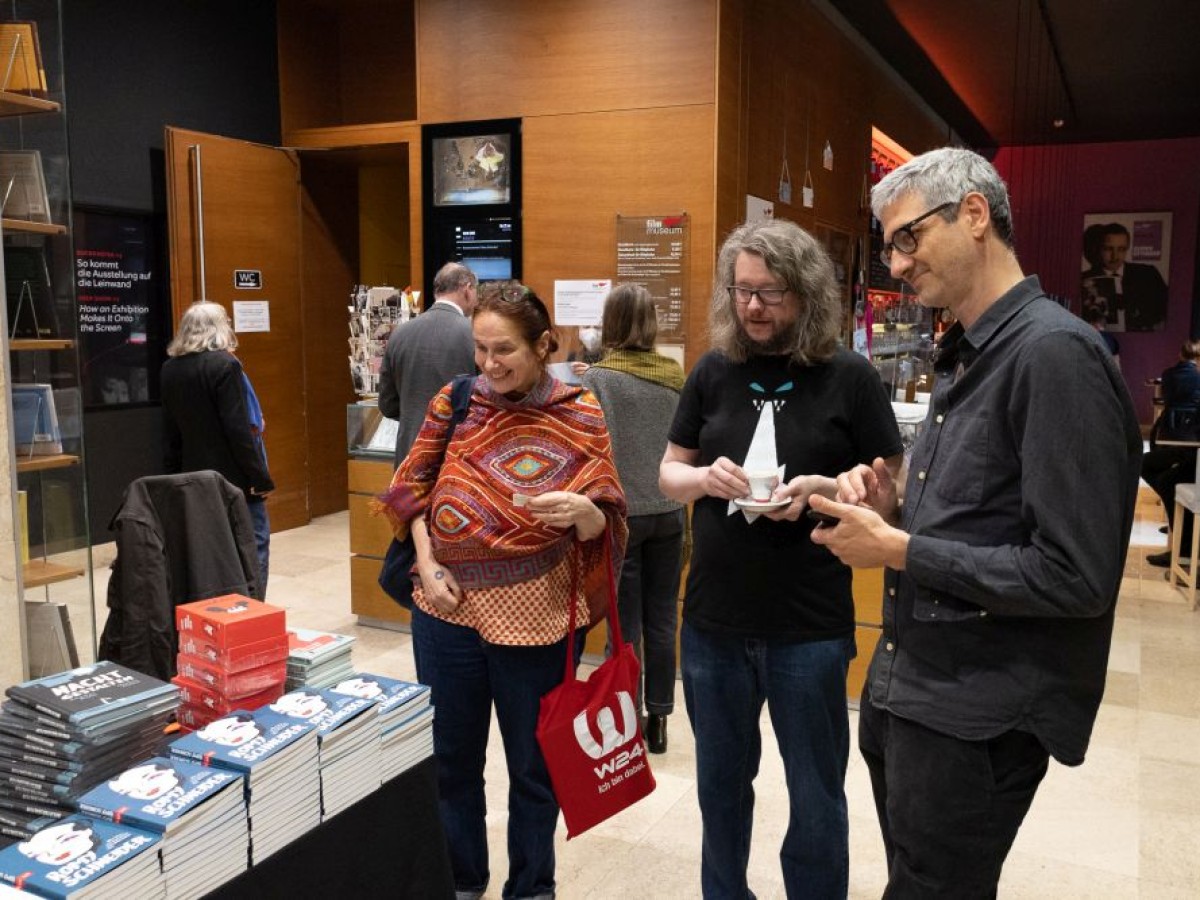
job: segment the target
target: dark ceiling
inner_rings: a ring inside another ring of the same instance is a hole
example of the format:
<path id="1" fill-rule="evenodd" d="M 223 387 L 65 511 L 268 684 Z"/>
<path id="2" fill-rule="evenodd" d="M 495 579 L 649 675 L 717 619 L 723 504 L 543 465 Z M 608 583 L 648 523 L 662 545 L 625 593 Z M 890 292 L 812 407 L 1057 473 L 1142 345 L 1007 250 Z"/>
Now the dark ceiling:
<path id="1" fill-rule="evenodd" d="M 1200 0 L 922 0 L 829 0 L 831 4 L 967 143 L 979 148 L 1013 145 L 1163 139 L 1200 135 Z"/>

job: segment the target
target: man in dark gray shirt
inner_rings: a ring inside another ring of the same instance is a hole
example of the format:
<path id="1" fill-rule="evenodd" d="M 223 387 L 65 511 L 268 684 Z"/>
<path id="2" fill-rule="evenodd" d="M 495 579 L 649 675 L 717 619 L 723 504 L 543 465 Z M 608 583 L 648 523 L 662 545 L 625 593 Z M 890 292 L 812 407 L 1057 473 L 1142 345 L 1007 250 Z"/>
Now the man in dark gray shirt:
<path id="1" fill-rule="evenodd" d="M 470 269 L 459 263 L 447 263 L 438 271 L 433 282 L 435 302 L 427 311 L 397 328 L 389 338 L 380 372 L 379 408 L 384 416 L 400 420 L 393 465 L 398 466 L 414 443 L 431 400 L 439 390 L 457 375 L 474 373 L 474 343 L 470 318 L 477 304 L 477 278 Z"/>
<path id="2" fill-rule="evenodd" d="M 1066 766 L 1082 763 L 1103 689 L 1115 607 L 1136 498 L 1142 440 L 1129 396 L 1111 356 L 1093 329 L 1046 297 L 1036 277 L 1025 277 L 1013 250 L 1011 214 L 1005 185 L 989 162 L 967 149 L 945 148 L 917 157 L 889 174 L 872 190 L 872 209 L 883 225 L 885 263 L 916 290 L 923 305 L 948 308 L 958 320 L 939 344 L 927 427 L 913 450 L 903 502 L 881 461 L 839 475 L 838 503 L 814 496 L 812 506 L 841 520 L 816 530 L 813 537 L 852 567 L 886 566 L 883 632 L 872 661 L 860 711 L 860 746 L 870 773 L 889 863 L 888 896 L 994 897 L 1002 865 L 1052 756 Z"/>

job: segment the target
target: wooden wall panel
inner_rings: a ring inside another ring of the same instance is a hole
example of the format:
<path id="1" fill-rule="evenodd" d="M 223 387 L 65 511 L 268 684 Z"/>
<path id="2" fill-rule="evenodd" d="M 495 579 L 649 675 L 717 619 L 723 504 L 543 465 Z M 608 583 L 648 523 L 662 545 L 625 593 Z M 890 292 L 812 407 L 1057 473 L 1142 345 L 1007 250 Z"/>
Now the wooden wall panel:
<path id="1" fill-rule="evenodd" d="M 713 264 L 714 105 L 706 104 L 688 107 L 526 118 L 523 127 L 524 178 L 524 279 L 544 297 L 553 297 L 553 280 L 615 277 L 615 215 L 650 215 L 686 212 L 690 215 L 690 292 L 688 305 L 687 358 L 692 363 L 705 345 L 706 314 Z"/>
<path id="2" fill-rule="evenodd" d="M 505 117 L 524 117 L 631 108 L 648 108 L 713 103 L 717 0 L 512 0 L 418 0 L 417 19 L 419 118 L 426 123 Z"/>

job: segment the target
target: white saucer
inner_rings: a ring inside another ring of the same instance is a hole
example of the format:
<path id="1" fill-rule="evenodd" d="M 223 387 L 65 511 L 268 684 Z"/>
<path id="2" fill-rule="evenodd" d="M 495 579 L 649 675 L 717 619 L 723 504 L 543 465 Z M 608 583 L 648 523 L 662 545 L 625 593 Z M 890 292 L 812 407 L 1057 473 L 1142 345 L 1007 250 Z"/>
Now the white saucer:
<path id="1" fill-rule="evenodd" d="M 774 510 L 785 507 L 791 503 L 791 499 L 786 499 L 771 501 L 758 501 L 748 498 L 737 498 L 733 500 L 735 505 L 744 510 L 757 512 Z"/>

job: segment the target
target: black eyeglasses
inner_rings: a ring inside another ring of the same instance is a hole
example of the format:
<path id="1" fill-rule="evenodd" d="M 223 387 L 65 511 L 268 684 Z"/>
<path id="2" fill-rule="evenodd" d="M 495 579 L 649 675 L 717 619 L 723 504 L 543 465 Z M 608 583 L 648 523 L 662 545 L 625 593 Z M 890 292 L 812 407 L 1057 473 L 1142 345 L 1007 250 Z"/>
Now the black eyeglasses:
<path id="1" fill-rule="evenodd" d="M 788 288 L 769 288 L 755 289 L 738 285 L 728 285 L 726 290 L 731 300 L 740 305 L 748 305 L 753 297 L 757 296 L 760 303 L 766 306 L 773 306 L 781 304 L 784 296 L 787 292 Z"/>
<path id="2" fill-rule="evenodd" d="M 945 210 L 958 205 L 962 201 L 950 201 L 942 204 L 928 211 L 899 227 L 893 232 L 892 239 L 880 251 L 880 258 L 884 265 L 890 267 L 894 249 L 909 257 L 917 250 L 918 240 L 915 228 L 926 219 Z"/>

